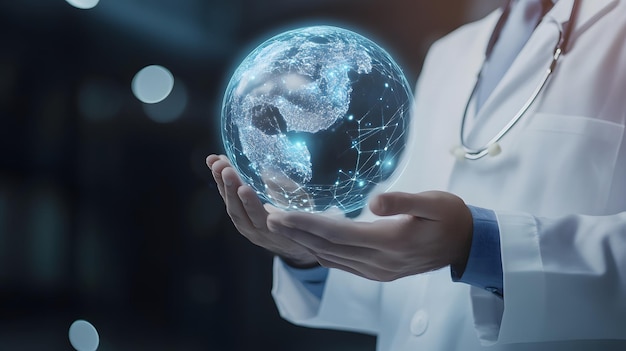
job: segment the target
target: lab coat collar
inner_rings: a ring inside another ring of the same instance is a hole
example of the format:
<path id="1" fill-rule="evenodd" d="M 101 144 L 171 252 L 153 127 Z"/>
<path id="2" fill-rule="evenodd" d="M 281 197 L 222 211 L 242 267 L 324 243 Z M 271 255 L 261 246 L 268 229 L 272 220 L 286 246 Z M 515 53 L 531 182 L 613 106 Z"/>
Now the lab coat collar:
<path id="1" fill-rule="evenodd" d="M 620 0 L 582 0 L 580 6 L 578 17 L 574 30 L 574 36 L 578 35 L 605 14 L 614 8 Z M 569 20 L 570 15 L 574 0 L 558 0 L 553 7 L 546 15 L 546 17 L 550 17 L 562 24 Z"/>

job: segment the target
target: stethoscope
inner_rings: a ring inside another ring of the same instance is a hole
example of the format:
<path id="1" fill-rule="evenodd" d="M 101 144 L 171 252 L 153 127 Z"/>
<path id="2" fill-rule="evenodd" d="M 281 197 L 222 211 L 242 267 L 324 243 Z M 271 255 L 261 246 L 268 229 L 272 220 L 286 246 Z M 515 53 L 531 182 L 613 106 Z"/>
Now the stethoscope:
<path id="1" fill-rule="evenodd" d="M 554 71 L 560 57 L 568 48 L 568 44 L 580 6 L 580 0 L 574 0 L 569 19 L 563 27 L 558 22 L 559 37 L 553 52 L 551 63 L 544 74 L 540 83 L 533 91 L 531 95 L 514 116 L 498 133 L 483 146 L 478 148 L 471 148 L 466 145 L 465 140 L 465 123 L 471 103 L 475 96 L 480 82 L 480 78 L 484 65 L 479 72 L 476 83 L 466 104 L 461 123 L 460 140 L 462 144 L 452 150 L 453 155 L 460 160 L 477 160 L 482 158 L 487 155 L 494 156 L 498 155 L 502 151 L 499 142 L 526 113 L 545 86 L 550 77 Z M 500 32 L 506 20 L 511 1 L 509 5 L 498 21 L 489 42 L 485 55 L 485 61 L 487 61 Z"/>

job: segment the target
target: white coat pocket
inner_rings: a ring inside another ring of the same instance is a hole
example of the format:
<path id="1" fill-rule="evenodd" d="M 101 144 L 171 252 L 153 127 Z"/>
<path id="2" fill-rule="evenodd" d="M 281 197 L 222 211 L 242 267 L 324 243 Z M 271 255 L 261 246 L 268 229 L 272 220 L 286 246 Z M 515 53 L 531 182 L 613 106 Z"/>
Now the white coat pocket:
<path id="1" fill-rule="evenodd" d="M 535 114 L 519 135 L 519 170 L 523 170 L 526 176 L 516 179 L 523 184 L 517 184 L 519 189 L 527 189 L 526 199 L 522 203 L 530 204 L 536 214 L 555 216 L 572 213 L 585 214 L 600 214 L 604 213 L 613 179 L 614 170 L 625 126 L 611 122 L 587 117 L 551 114 Z"/>

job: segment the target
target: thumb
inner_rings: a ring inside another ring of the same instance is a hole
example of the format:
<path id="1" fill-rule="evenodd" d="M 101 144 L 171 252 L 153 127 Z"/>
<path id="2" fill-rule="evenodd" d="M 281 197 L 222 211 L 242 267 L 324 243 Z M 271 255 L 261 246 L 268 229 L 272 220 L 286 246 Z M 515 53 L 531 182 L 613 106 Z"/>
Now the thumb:
<path id="1" fill-rule="evenodd" d="M 461 199 L 451 194 L 438 191 L 431 191 L 414 194 L 401 192 L 395 192 L 383 193 L 375 196 L 369 203 L 370 210 L 375 214 L 381 216 L 388 216 L 404 214 L 427 219 L 437 220 L 441 218 L 443 214 L 449 212 L 450 208 L 460 201 L 462 203 Z"/>

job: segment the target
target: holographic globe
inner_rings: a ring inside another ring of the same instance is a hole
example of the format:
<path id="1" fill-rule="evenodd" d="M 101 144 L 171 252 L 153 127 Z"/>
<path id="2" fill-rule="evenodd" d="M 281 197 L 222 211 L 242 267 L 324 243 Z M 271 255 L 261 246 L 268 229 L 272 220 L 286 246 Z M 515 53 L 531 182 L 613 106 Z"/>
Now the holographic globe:
<path id="1" fill-rule="evenodd" d="M 313 212 L 320 212 L 335 207 L 346 213 L 351 213 L 364 207 L 371 192 L 378 184 L 387 180 L 399 167 L 399 160 L 405 149 L 412 99 L 411 89 L 401 69 L 386 51 L 368 39 L 351 31 L 331 26 L 312 26 L 285 32 L 269 39 L 252 51 L 235 71 L 226 89 L 222 109 L 222 137 L 226 153 L 234 167 L 245 182 L 252 186 L 262 200 L 280 208 Z"/>

